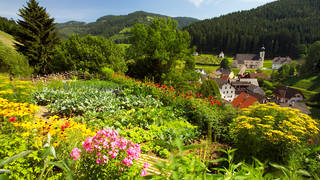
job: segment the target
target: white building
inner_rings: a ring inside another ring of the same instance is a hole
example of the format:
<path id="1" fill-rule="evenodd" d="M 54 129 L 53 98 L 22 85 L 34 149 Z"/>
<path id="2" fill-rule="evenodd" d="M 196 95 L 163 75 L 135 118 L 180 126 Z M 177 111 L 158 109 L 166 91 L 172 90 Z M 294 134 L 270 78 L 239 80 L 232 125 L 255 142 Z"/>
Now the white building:
<path id="1" fill-rule="evenodd" d="M 235 98 L 235 88 L 231 85 L 229 81 L 220 79 L 215 79 L 219 87 L 220 94 L 222 99 L 226 100 L 230 102 Z"/>
<path id="2" fill-rule="evenodd" d="M 278 69 L 284 65 L 284 64 L 288 64 L 292 62 L 292 59 L 289 57 L 275 57 L 273 60 L 272 65 L 272 69 Z"/>

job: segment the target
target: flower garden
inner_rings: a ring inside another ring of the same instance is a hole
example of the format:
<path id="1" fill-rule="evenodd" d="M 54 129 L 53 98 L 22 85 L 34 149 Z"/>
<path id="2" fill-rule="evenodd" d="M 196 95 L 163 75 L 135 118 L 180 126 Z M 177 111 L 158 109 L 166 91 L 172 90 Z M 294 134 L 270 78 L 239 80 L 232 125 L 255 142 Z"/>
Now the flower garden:
<path id="1" fill-rule="evenodd" d="M 114 73 L 102 80 L 71 80 L 67 81 L 57 80 L 46 82 L 36 82 L 16 80 L 11 81 L 4 75 L 0 77 L 0 178 L 15 179 L 138 179 L 142 178 L 155 179 L 220 179 L 241 178 L 245 179 L 302 178 L 316 178 L 320 176 L 320 159 L 317 135 L 319 130 L 318 121 L 289 108 L 282 108 L 275 104 L 255 105 L 240 111 L 214 97 L 205 97 L 197 92 L 178 92 L 174 88 L 148 81 L 142 82 L 121 74 Z M 163 159 L 156 162 L 147 162 L 142 159 L 143 154 Z M 157 169 L 157 173 L 149 171 L 151 165 Z M 219 147 L 228 147 L 220 150 Z"/>

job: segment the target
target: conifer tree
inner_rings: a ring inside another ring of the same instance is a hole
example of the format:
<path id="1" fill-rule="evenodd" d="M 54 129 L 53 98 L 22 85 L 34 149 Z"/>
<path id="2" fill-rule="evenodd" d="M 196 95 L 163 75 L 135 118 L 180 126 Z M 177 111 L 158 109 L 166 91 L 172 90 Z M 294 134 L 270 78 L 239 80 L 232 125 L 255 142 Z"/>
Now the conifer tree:
<path id="1" fill-rule="evenodd" d="M 55 27 L 54 18 L 50 18 L 49 14 L 46 12 L 46 8 L 39 6 L 39 3 L 35 0 L 29 0 L 26 6 L 19 10 L 19 16 L 23 19 L 18 21 L 19 29 L 16 38 L 17 43 L 16 44 L 17 50 L 24 54 L 29 59 L 29 63 L 35 70 L 35 72 L 42 74 L 48 73 L 48 62 L 52 59 L 55 46 L 59 41 Z"/>

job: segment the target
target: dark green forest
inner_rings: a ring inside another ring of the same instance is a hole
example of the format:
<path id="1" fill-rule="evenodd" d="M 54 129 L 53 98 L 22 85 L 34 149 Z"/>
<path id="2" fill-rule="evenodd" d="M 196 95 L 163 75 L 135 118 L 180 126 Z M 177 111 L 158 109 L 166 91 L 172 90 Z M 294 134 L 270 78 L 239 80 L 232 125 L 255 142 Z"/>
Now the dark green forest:
<path id="1" fill-rule="evenodd" d="M 320 0 L 279 0 L 248 11 L 242 11 L 233 13 L 216 18 L 209 19 L 202 21 L 196 22 L 185 28 L 190 34 L 192 39 L 191 44 L 197 46 L 199 52 L 216 53 L 223 51 L 228 54 L 243 53 L 257 53 L 263 43 L 266 48 L 266 54 L 268 57 L 281 56 L 290 56 L 297 58 L 300 54 L 304 54 L 307 46 L 320 39 Z"/>
<path id="2" fill-rule="evenodd" d="M 150 21 L 154 17 L 167 17 L 167 16 L 140 11 L 139 11 L 126 15 L 118 15 L 120 16 L 110 15 L 104 16 L 97 19 L 96 22 L 88 23 L 73 21 L 58 24 L 57 29 L 60 35 L 65 38 L 72 34 L 76 33 L 82 36 L 89 35 L 87 34 L 94 35 L 101 35 L 107 38 L 109 38 L 117 34 L 124 29 L 132 26 L 138 23 L 142 23 L 144 24 Z M 191 24 L 191 23 L 200 21 L 194 18 L 184 17 L 175 17 L 171 18 L 178 22 L 178 28 L 182 29 L 182 28 Z M 129 41 L 126 39 L 124 40 L 119 40 L 119 43 L 125 42 Z"/>
<path id="3" fill-rule="evenodd" d="M 8 19 L 4 17 L 0 17 L 0 30 L 12 35 L 16 35 L 18 30 L 18 27 L 15 21 L 11 19 Z"/>

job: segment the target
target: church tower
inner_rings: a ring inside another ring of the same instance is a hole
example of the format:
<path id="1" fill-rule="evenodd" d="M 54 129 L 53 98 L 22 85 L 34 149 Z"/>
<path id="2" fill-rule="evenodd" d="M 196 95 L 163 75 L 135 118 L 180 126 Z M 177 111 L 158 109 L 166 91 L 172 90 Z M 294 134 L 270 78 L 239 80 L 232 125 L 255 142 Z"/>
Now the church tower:
<path id="1" fill-rule="evenodd" d="M 265 58 L 265 49 L 264 45 L 263 45 L 260 51 L 260 57 L 263 62 Z"/>

